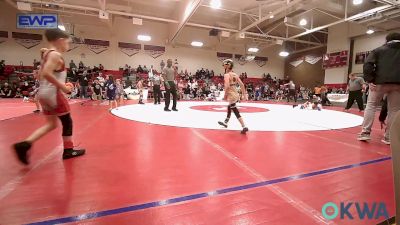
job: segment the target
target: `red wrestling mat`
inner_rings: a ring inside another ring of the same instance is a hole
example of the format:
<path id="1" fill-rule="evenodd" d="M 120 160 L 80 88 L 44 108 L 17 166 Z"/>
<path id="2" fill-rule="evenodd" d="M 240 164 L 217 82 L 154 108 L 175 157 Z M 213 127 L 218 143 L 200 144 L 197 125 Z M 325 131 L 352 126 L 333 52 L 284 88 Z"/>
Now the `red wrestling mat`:
<path id="1" fill-rule="evenodd" d="M 36 108 L 35 104 L 32 102 L 23 102 L 23 98 L 20 98 L 16 99 L 0 99 L 0 121 L 22 116 L 27 115 L 33 113 L 33 111 L 37 109 Z M 79 103 L 85 100 L 75 99 L 74 99 L 69 101 L 70 105 L 71 104 Z"/>

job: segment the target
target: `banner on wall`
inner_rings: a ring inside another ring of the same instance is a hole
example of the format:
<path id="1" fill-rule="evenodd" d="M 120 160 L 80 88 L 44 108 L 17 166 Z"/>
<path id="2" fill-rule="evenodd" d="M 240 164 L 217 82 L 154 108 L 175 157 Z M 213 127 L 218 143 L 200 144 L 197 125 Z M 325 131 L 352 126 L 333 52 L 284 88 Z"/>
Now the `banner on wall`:
<path id="1" fill-rule="evenodd" d="M 304 61 L 306 61 L 308 63 L 313 65 L 320 61 L 322 58 L 323 57 L 319 56 L 307 55 L 306 57 L 305 55 Z"/>
<path id="2" fill-rule="evenodd" d="M 68 52 L 73 50 L 84 44 L 84 39 L 83 39 L 76 37 L 72 37 L 72 42 L 70 44 L 70 50 L 69 48 Z"/>
<path id="3" fill-rule="evenodd" d="M 324 54 L 323 57 L 323 68 L 326 69 L 342 67 L 346 66 L 348 63 L 348 52 L 347 50 L 345 51 L 337 52 Z"/>
<path id="4" fill-rule="evenodd" d="M 300 57 L 302 58 L 298 58 L 293 61 L 292 60 L 289 64 L 295 67 L 296 67 L 303 63 L 304 62 L 304 58 L 306 57 Z"/>
<path id="5" fill-rule="evenodd" d="M 217 52 L 217 58 L 221 61 L 223 61 L 227 59 L 231 59 L 233 58 L 233 54 L 227 53 Z"/>
<path id="6" fill-rule="evenodd" d="M 268 61 L 268 57 L 258 57 L 258 56 L 254 58 L 255 63 L 259 66 L 262 67 L 265 65 L 266 65 L 267 61 Z"/>
<path id="7" fill-rule="evenodd" d="M 237 54 L 235 54 L 234 57 L 237 62 L 241 65 L 245 65 L 247 63 L 246 58 L 245 56 Z"/>
<path id="8" fill-rule="evenodd" d="M 4 42 L 8 39 L 8 31 L 0 31 L 0 44 Z"/>
<path id="9" fill-rule="evenodd" d="M 368 52 L 362 52 L 356 53 L 355 65 L 356 64 L 364 64 L 366 59 L 370 53 L 370 51 L 366 51 Z"/>
<path id="10" fill-rule="evenodd" d="M 130 57 L 140 52 L 141 48 L 141 44 L 126 43 L 122 42 L 118 42 L 118 46 L 123 53 Z"/>
<path id="11" fill-rule="evenodd" d="M 97 54 L 99 54 L 107 50 L 109 50 L 108 49 L 110 45 L 109 41 L 100 40 L 88 39 L 84 39 L 84 42 L 87 47 L 93 52 Z"/>
<path id="12" fill-rule="evenodd" d="M 144 45 L 144 48 L 145 52 L 155 59 L 159 57 L 165 53 L 165 47 L 163 46 Z"/>
<path id="13" fill-rule="evenodd" d="M 35 46 L 39 45 L 42 40 L 42 35 L 40 34 L 24 33 L 16 32 L 12 32 L 12 38 L 19 44 L 28 49 L 29 49 Z"/>

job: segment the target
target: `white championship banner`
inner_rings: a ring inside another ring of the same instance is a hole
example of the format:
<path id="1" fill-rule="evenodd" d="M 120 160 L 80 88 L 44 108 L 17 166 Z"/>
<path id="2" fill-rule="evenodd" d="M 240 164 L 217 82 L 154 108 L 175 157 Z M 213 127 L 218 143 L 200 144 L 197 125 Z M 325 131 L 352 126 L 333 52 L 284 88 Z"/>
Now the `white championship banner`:
<path id="1" fill-rule="evenodd" d="M 347 101 L 348 99 L 348 94 L 327 94 L 327 98 L 332 102 L 336 102 L 343 103 Z"/>

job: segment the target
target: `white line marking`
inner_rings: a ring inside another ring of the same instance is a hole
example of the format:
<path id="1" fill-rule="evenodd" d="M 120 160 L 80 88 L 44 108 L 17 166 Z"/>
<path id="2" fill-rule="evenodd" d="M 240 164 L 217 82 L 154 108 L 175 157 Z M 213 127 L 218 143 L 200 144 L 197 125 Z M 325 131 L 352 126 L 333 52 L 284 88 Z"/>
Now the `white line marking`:
<path id="1" fill-rule="evenodd" d="M 360 147 L 360 146 L 353 144 L 348 143 L 334 139 L 335 140 L 328 138 L 317 135 L 311 134 L 312 133 L 301 132 L 302 134 L 313 137 L 321 139 L 326 141 L 338 143 L 352 148 L 356 148 L 358 150 L 365 150 Z M 367 150 L 367 151 L 381 155 L 386 156 L 390 156 L 392 155 L 388 153 L 390 152 L 385 153 L 380 151 L 375 151 L 368 149 Z"/>
<path id="2" fill-rule="evenodd" d="M 318 224 L 326 224 L 333 225 L 337 224 L 333 221 L 330 221 L 324 218 L 320 212 L 294 196 L 286 192 L 277 186 L 275 185 L 269 185 L 265 187 L 267 187 L 275 194 L 297 209 L 311 218 Z M 250 175 L 258 181 L 263 181 L 268 180 L 260 174 L 255 170 L 246 164 L 237 157 L 219 145 L 213 142 L 204 136 L 194 129 L 191 129 L 194 134 L 201 139 L 209 144 L 215 149 L 217 150 L 230 160 L 232 161 L 240 168 Z"/>
<path id="3" fill-rule="evenodd" d="M 1 200 L 16 189 L 22 182 L 23 179 L 36 169 L 52 158 L 59 153 L 58 148 L 62 148 L 62 144 L 60 144 L 51 151 L 50 153 L 40 160 L 33 166 L 29 169 L 29 171 L 24 174 L 19 175 L 10 181 L 8 182 L 0 188 L 0 200 Z"/>
<path id="4" fill-rule="evenodd" d="M 62 144 L 60 144 L 51 151 L 50 153 L 40 160 L 29 169 L 29 171 L 24 174 L 19 175 L 10 181 L 0 187 L 0 201 L 10 194 L 12 192 L 17 189 L 17 187 L 21 184 L 23 179 L 30 174 L 35 170 L 57 155 L 59 153 L 58 148 L 62 148 Z M 93 121 L 82 128 L 77 132 L 77 136 L 78 135 L 84 132 L 96 122 L 106 115 L 108 115 L 108 113 L 103 113 L 103 114 L 99 116 L 94 120 Z"/>

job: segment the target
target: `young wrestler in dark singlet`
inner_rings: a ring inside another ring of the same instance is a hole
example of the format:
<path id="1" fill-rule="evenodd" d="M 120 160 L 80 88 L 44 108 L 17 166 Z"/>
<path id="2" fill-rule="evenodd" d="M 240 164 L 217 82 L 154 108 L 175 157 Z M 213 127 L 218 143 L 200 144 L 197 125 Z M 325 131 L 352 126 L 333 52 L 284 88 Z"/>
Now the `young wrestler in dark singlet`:
<path id="1" fill-rule="evenodd" d="M 227 111 L 227 116 L 224 122 L 218 122 L 221 126 L 228 127 L 228 123 L 230 119 L 231 114 L 232 110 L 239 121 L 242 127 L 241 133 L 244 134 L 249 130 L 245 125 L 244 121 L 239 112 L 236 105 L 240 100 L 240 95 L 237 90 L 236 87 L 238 84 L 241 88 L 242 100 L 247 100 L 247 94 L 243 83 L 237 74 L 233 72 L 233 62 L 230 58 L 226 60 L 224 60 L 223 65 L 225 70 L 224 81 L 224 85 L 225 93 L 224 100 L 227 100 L 229 103 Z"/>

